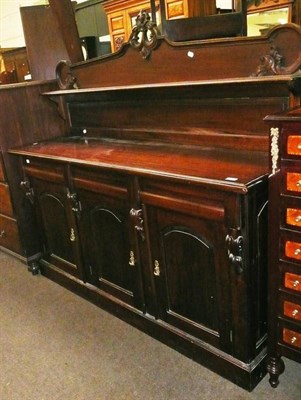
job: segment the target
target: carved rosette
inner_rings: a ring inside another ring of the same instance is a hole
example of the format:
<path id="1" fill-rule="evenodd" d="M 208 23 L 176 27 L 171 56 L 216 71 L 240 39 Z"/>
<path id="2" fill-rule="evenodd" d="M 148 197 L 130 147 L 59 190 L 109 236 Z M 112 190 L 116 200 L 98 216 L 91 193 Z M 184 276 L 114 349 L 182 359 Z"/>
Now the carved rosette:
<path id="1" fill-rule="evenodd" d="M 278 168 L 279 150 L 279 129 L 274 127 L 273 126 L 270 130 L 271 142 L 271 158 L 272 170 L 272 174 L 273 176 L 276 172 Z"/>
<path id="2" fill-rule="evenodd" d="M 150 19 L 150 15 L 145 11 L 140 11 L 136 19 L 136 24 L 133 29 L 129 39 L 129 42 L 132 47 L 140 52 L 143 58 L 144 59 L 148 59 L 151 54 L 153 49 L 157 46 L 158 42 L 158 31 L 156 26 Z"/>

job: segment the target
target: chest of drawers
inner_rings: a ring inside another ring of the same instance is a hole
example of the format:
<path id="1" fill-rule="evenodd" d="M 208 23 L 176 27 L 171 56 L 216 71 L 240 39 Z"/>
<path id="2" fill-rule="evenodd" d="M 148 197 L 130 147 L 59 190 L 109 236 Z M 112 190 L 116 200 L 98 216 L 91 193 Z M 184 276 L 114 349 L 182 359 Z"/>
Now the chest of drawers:
<path id="1" fill-rule="evenodd" d="M 301 363 L 301 109 L 297 108 L 280 115 L 266 117 L 266 119 L 270 125 L 270 140 L 271 170 L 269 196 L 269 347 L 268 370 L 270 374 L 270 382 L 273 387 L 277 387 L 279 375 L 283 372 L 285 367 L 281 355 Z"/>

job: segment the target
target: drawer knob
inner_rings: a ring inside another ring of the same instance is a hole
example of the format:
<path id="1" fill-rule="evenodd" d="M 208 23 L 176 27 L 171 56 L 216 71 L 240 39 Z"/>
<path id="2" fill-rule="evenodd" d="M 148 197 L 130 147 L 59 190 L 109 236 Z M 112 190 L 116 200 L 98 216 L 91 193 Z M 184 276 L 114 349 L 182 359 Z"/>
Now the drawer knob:
<path id="1" fill-rule="evenodd" d="M 292 343 L 290 344 L 294 344 L 297 340 L 298 339 L 294 336 L 295 337 L 292 337 L 290 341 Z"/>
<path id="2" fill-rule="evenodd" d="M 292 316 L 294 317 L 298 315 L 299 311 L 298 309 L 294 309 L 292 312 Z"/>
<path id="3" fill-rule="evenodd" d="M 294 251 L 294 255 L 297 256 L 301 254 L 301 249 L 299 248 L 298 248 Z"/>
<path id="4" fill-rule="evenodd" d="M 293 283 L 293 287 L 297 288 L 299 286 L 300 282 L 299 280 L 295 280 Z"/>

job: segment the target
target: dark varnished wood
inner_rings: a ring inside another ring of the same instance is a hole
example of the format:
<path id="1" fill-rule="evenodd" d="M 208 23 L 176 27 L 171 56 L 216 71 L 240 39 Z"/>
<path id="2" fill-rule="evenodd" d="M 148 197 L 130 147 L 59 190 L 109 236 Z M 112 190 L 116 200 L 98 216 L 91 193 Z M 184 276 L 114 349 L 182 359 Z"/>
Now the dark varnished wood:
<path id="1" fill-rule="evenodd" d="M 270 167 L 268 160 L 269 133 L 261 119 L 268 113 L 281 111 L 299 103 L 300 77 L 291 75 L 300 67 L 300 29 L 294 26 L 273 29 L 268 37 L 253 39 L 248 38 L 193 42 L 174 45 L 162 39 L 147 61 L 127 45 L 114 55 L 90 62 L 71 65 L 70 70 L 81 89 L 51 91 L 44 98 L 57 107 L 66 127 L 59 138 L 23 145 L 10 151 L 23 162 L 25 197 L 32 201 L 28 207 L 38 220 L 32 233 L 40 242 L 40 265 L 44 274 L 109 310 L 248 390 L 252 390 L 266 372 L 265 365 L 267 334 L 267 210 Z M 285 57 L 285 65 L 278 64 L 274 56 L 282 53 Z M 270 40 L 280 48 L 270 54 Z M 54 208 L 55 219 L 46 211 Z M 188 51 L 194 51 L 194 57 L 187 56 Z M 284 235 L 283 240 L 294 240 Z M 273 68 L 266 68 L 269 61 Z"/>

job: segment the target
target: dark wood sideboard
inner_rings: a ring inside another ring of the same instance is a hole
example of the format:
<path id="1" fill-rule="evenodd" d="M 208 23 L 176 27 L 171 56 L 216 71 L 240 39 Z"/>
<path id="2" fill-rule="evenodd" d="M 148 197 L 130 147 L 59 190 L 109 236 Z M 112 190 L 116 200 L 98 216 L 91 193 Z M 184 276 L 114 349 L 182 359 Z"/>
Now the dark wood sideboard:
<path id="1" fill-rule="evenodd" d="M 224 39 L 173 44 L 162 38 L 154 38 L 151 48 L 126 44 L 114 55 L 76 64 L 61 63 L 57 70 L 61 90 L 45 93 L 45 98 L 57 107 L 68 128 L 59 138 L 34 143 L 10 150 L 11 155 L 21 165 L 23 173 L 21 188 L 30 208 L 27 217 L 32 219 L 35 228 L 30 232 L 40 244 L 41 258 L 32 264 L 32 271 L 40 269 L 43 274 L 246 389 L 251 391 L 265 374 L 267 334 L 267 254 L 269 155 L 269 132 L 263 120 L 265 116 L 300 104 L 300 75 L 296 74 L 301 64 L 301 31 L 296 25 L 274 28 L 268 37 Z"/>

